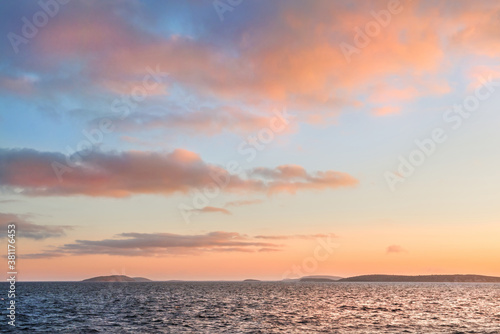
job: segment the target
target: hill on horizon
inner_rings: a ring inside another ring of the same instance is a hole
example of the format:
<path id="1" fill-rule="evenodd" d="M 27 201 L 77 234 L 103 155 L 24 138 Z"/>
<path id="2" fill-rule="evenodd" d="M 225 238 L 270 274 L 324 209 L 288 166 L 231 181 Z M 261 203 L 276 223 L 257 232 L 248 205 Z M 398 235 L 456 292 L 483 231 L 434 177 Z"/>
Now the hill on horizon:
<path id="1" fill-rule="evenodd" d="M 468 274 L 442 275 L 418 275 L 414 276 L 398 275 L 381 275 L 377 274 L 375 275 L 363 275 L 340 279 L 339 282 L 437 282 L 435 283 L 444 282 L 459 282 L 482 283 L 486 282 L 491 283 L 500 283 L 500 277 Z"/>
<path id="2" fill-rule="evenodd" d="M 130 277 L 123 275 L 111 275 L 107 276 L 100 276 L 82 280 L 82 282 L 152 282 L 152 281 L 146 278 L 140 277 Z"/>
<path id="3" fill-rule="evenodd" d="M 299 281 L 304 282 L 327 282 L 338 281 L 343 278 L 338 276 L 322 275 L 308 275 L 310 276 L 305 276 L 300 278 Z"/>

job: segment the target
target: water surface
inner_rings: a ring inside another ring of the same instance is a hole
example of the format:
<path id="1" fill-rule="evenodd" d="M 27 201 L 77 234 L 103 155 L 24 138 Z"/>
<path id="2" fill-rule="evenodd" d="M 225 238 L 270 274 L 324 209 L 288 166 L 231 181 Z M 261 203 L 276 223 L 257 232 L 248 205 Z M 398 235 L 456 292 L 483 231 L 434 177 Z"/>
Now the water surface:
<path id="1" fill-rule="evenodd" d="M 163 282 L 129 283 L 22 283 L 17 284 L 17 331 L 29 333 L 500 333 L 500 284 L 424 283 L 292 283 L 270 282 Z M 9 330 L 5 319 L 0 325 L 3 332 Z M 2 283 L 0 287 L 6 290 L 7 285 Z"/>

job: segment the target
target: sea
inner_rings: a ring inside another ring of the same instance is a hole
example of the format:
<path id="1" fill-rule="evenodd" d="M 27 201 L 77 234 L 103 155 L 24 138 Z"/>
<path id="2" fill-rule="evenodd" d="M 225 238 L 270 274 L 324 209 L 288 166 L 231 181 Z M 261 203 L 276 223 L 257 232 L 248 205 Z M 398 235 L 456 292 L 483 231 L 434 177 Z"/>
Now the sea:
<path id="1" fill-rule="evenodd" d="M 7 295 L 3 296 L 1 332 L 44 333 L 272 333 L 491 333 L 500 333 L 500 284 L 476 283 L 324 283 L 302 282 L 135 282 L 131 283 L 21 282 L 16 285 L 16 315 L 15 328 L 7 324 Z M 0 288 L 7 292 L 7 284 L 1 283 Z"/>

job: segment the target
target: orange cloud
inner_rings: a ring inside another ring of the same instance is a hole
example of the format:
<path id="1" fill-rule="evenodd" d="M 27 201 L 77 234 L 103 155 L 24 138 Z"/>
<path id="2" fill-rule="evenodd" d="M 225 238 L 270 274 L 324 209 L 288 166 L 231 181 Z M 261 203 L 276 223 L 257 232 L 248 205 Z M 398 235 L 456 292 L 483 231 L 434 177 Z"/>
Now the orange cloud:
<path id="1" fill-rule="evenodd" d="M 431 89 L 447 69 L 443 65 L 446 49 L 439 32 L 450 33 L 465 20 L 470 19 L 461 11 L 443 23 L 441 6 L 431 7 L 422 1 L 401 1 L 402 11 L 392 16 L 390 24 L 383 28 L 348 64 L 339 46 L 343 42 L 353 44 L 356 26 L 363 29 L 367 23 L 374 20 L 371 12 L 387 9 L 387 0 L 373 3 L 358 3 L 352 8 L 339 2 L 323 0 L 307 4 L 307 11 L 299 1 L 287 1 L 272 20 L 260 22 L 258 26 L 242 28 L 231 43 L 234 49 L 227 50 L 210 38 L 199 40 L 187 35 L 160 36 L 137 29 L 117 16 L 105 13 L 111 8 L 84 7 L 75 15 L 61 16 L 45 29 L 39 40 L 39 49 L 48 55 L 79 56 L 89 61 L 85 71 L 104 87 L 114 87 L 117 82 L 134 81 L 145 72 L 145 67 L 157 65 L 175 81 L 198 96 L 232 100 L 258 106 L 269 101 L 282 104 L 301 111 L 303 121 L 318 122 L 323 118 L 338 114 L 345 105 L 354 104 L 360 94 L 371 93 L 371 87 L 365 83 L 376 81 L 385 82 L 387 85 L 376 94 L 385 101 L 393 97 L 409 102 L 421 96 L 418 92 L 422 86 Z M 495 31 L 493 27 L 473 30 L 482 36 Z M 394 75 L 401 79 L 397 84 L 389 81 Z M 454 39 L 464 40 L 463 33 Z M 479 18 L 474 16 L 470 20 L 476 22 Z M 417 91 L 415 83 L 421 86 Z M 314 117 L 310 115 L 312 108 Z"/>
<path id="2" fill-rule="evenodd" d="M 358 2 L 353 6 L 341 1 L 317 0 L 305 6 L 301 0 L 276 2 L 276 12 L 271 19 L 261 19 L 256 26 L 250 17 L 241 22 L 230 32 L 205 16 L 195 18 L 203 21 L 191 22 L 198 33 L 155 31 L 154 24 L 148 30 L 136 22 L 151 22 L 138 4 L 121 2 L 97 3 L 75 3 L 65 8 L 65 14 L 54 17 L 33 42 L 37 56 L 36 65 L 26 63 L 30 70 L 50 73 L 63 63 L 76 63 L 78 79 L 71 82 L 71 91 L 85 91 L 93 89 L 111 94 L 122 94 L 141 81 L 149 67 L 159 67 L 162 72 L 169 73 L 168 80 L 149 93 L 159 99 L 173 99 L 166 87 L 174 86 L 196 100 L 197 107 L 186 110 L 169 110 L 165 113 L 135 113 L 120 122 L 121 130 L 179 127 L 192 133 L 215 134 L 227 129 L 237 132 L 248 132 L 267 124 L 272 107 L 285 105 L 298 114 L 298 121 L 319 124 L 330 121 L 348 108 L 362 108 L 381 116 L 390 115 L 421 98 L 429 95 L 438 96 L 450 92 L 449 77 L 457 72 L 457 60 L 469 56 L 475 61 L 480 56 L 498 57 L 500 46 L 497 36 L 499 26 L 497 15 L 500 5 L 491 1 L 482 1 L 472 4 L 465 1 L 441 2 L 430 5 L 423 0 L 401 1 L 401 11 L 391 16 L 390 22 L 369 38 L 368 45 L 361 47 L 355 43 L 356 32 L 365 30 L 368 23 L 377 21 L 372 13 L 387 10 L 389 1 Z M 22 92 L 45 91 L 51 86 L 68 93 L 68 79 L 62 80 L 53 77 L 32 87 L 20 78 L 3 78 L 3 86 Z M 348 43 L 357 49 L 348 62 L 340 47 L 341 43 Z M 189 4 L 195 11 L 206 5 L 194 2 Z M 206 7 L 213 13 L 211 4 Z"/>
<path id="3" fill-rule="evenodd" d="M 274 169 L 266 168 L 256 168 L 251 171 L 251 174 L 261 178 L 269 180 L 268 192 L 271 194 L 281 192 L 286 192 L 294 194 L 300 190 L 320 190 L 329 188 L 346 187 L 351 187 L 357 185 L 358 181 L 353 177 L 345 173 L 333 171 L 318 172 L 312 173 L 307 173 L 303 167 L 294 165 L 282 165 Z"/>
<path id="4" fill-rule="evenodd" d="M 387 254 L 400 253 L 406 253 L 407 251 L 405 249 L 398 245 L 390 245 L 392 246 L 388 246 L 386 250 Z"/>
<path id="5" fill-rule="evenodd" d="M 500 51 L 500 42 L 498 38 L 498 32 L 500 28 L 500 22 L 498 18 L 500 7 L 498 2 L 491 1 L 471 3 L 467 1 L 459 0 L 450 14 L 450 21 L 454 24 L 454 29 L 450 39 L 451 47 L 473 54 L 485 55 L 494 58 L 498 58 Z"/>
<path id="6" fill-rule="evenodd" d="M 384 106 L 386 107 L 375 108 L 374 111 L 375 115 L 379 116 L 383 116 L 392 114 L 399 113 L 401 109 L 400 107 L 390 106 Z"/>

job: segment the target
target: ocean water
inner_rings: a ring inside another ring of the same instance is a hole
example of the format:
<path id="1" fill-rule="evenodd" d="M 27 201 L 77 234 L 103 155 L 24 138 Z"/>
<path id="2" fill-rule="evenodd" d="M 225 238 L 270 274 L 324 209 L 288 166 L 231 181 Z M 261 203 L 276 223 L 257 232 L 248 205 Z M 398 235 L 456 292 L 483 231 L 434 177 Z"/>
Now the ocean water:
<path id="1" fill-rule="evenodd" d="M 366 283 L 298 283 L 264 282 L 161 282 L 139 283 L 21 283 L 17 285 L 16 332 L 35 333 L 500 333 L 500 284 Z M 12 332 L 7 324 L 5 299 L 3 299 L 1 332 Z M 1 283 L 0 288 L 7 290 L 7 284 Z"/>

